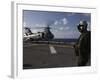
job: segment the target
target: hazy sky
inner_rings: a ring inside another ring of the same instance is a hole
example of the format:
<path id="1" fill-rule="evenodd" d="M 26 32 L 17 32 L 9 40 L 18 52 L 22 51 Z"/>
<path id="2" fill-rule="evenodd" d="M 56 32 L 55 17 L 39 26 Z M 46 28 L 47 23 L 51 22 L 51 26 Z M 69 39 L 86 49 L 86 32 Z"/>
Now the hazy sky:
<path id="1" fill-rule="evenodd" d="M 88 22 L 88 30 L 90 30 L 91 18 L 91 14 L 89 13 L 77 13 L 77 12 L 75 13 L 71 12 L 73 13 L 69 12 L 59 12 L 43 11 L 39 11 L 27 10 L 23 10 L 23 26 L 26 27 L 30 27 L 32 31 L 33 32 L 42 31 L 45 29 L 42 27 L 46 27 L 48 24 L 51 28 L 51 32 L 54 34 L 55 38 L 78 38 L 80 33 L 79 33 L 77 29 L 77 25 L 80 21 L 85 20 Z"/>

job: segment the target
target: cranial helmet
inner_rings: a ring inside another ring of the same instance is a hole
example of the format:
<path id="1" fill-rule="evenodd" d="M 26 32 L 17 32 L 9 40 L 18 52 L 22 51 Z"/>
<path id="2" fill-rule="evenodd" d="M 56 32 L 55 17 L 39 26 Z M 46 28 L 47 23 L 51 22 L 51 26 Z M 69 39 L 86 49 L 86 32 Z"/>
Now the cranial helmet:
<path id="1" fill-rule="evenodd" d="M 87 24 L 88 26 L 87 21 L 80 21 L 80 22 L 77 27 L 78 27 L 79 30 L 83 29 L 87 29 Z"/>

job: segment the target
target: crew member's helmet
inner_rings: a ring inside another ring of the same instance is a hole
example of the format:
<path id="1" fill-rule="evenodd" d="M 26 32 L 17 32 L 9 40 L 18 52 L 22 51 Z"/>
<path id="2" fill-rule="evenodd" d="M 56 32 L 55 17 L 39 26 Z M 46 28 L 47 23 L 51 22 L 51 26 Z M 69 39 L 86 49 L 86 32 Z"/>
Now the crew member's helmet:
<path id="1" fill-rule="evenodd" d="M 82 31 L 86 30 L 88 25 L 87 22 L 88 21 L 80 21 L 80 22 L 77 27 L 78 27 L 78 30 Z"/>

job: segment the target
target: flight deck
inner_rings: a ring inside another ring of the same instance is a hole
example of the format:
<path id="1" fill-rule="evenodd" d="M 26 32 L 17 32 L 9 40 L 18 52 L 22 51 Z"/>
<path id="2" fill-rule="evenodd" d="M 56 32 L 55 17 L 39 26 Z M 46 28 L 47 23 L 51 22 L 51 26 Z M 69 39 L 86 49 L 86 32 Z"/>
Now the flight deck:
<path id="1" fill-rule="evenodd" d="M 77 66 L 77 60 L 75 55 L 73 46 L 72 45 L 64 44 L 66 45 L 62 44 L 57 44 L 59 45 L 55 44 L 38 44 L 34 43 L 36 44 L 29 43 L 25 43 L 23 46 L 23 69 L 32 69 L 45 68 L 49 68 L 64 67 L 73 67 Z"/>

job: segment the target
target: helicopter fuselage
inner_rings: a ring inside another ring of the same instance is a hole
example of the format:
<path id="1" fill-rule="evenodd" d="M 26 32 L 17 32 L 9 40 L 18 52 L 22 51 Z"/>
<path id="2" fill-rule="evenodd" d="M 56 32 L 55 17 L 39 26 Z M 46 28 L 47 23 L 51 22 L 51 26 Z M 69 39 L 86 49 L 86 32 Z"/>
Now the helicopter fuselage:
<path id="1" fill-rule="evenodd" d="M 31 40 L 48 40 L 46 41 L 53 39 L 54 37 L 54 36 L 49 29 L 50 28 L 46 28 L 43 32 L 32 33 L 31 29 L 27 28 L 28 29 L 25 29 L 23 40 L 24 38 L 24 41 Z"/>

